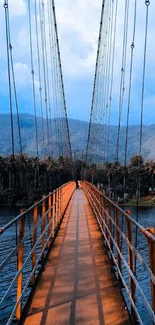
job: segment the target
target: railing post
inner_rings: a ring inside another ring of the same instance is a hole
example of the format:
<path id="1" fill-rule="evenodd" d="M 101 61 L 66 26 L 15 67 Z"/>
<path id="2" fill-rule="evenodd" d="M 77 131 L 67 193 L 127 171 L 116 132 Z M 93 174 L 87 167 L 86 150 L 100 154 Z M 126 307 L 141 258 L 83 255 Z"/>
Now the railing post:
<path id="1" fill-rule="evenodd" d="M 59 188 L 59 223 L 61 220 L 61 188 Z"/>
<path id="2" fill-rule="evenodd" d="M 53 194 L 49 193 L 48 202 L 48 225 L 50 223 L 51 219 L 51 212 L 52 200 L 52 196 L 51 195 Z M 51 225 L 49 225 L 48 228 L 48 239 L 49 237 L 48 244 L 48 249 L 50 246 L 51 242 L 50 241 L 51 229 Z"/>
<path id="3" fill-rule="evenodd" d="M 33 212 L 33 227 L 35 227 L 37 223 L 38 219 L 38 206 L 35 206 Z M 36 247 L 35 249 L 32 256 L 32 270 L 34 269 L 36 262 Z M 36 227 L 33 231 L 33 248 L 36 243 L 37 237 L 37 229 Z M 35 275 L 34 273 L 31 280 L 32 282 L 33 285 L 35 281 Z M 36 204 L 36 202 L 33 203 Z"/>
<path id="4" fill-rule="evenodd" d="M 102 216 L 103 220 L 102 225 L 104 236 L 105 238 L 106 235 L 105 230 L 106 228 L 104 222 L 106 223 L 105 216 L 106 203 L 105 202 L 105 197 L 103 197 L 103 212 Z"/>
<path id="5" fill-rule="evenodd" d="M 115 207 L 115 222 L 117 227 L 116 227 L 116 239 L 117 245 L 119 249 L 120 250 L 121 250 L 120 239 L 120 233 L 118 229 L 117 228 L 118 227 L 119 229 L 120 227 L 119 213 L 117 207 Z M 117 252 L 118 266 L 121 271 L 121 258 L 119 254 L 119 252 Z"/>
<path id="6" fill-rule="evenodd" d="M 58 224 L 58 188 L 56 191 L 56 227 Z"/>
<path id="7" fill-rule="evenodd" d="M 18 250 L 17 259 L 17 273 L 20 270 L 23 264 L 23 259 L 24 247 L 24 243 L 21 243 Z M 22 293 L 23 272 L 22 271 L 18 277 L 17 282 L 17 290 L 16 301 L 18 301 Z M 24 218 L 23 216 L 20 220 L 19 225 L 19 243 L 21 242 L 24 236 Z M 17 320 L 19 320 L 21 316 L 22 302 L 21 300 L 18 304 L 16 311 L 16 316 Z M 20 212 L 20 214 L 24 212 L 24 209 L 21 209 Z"/>
<path id="8" fill-rule="evenodd" d="M 63 202 L 63 186 L 61 189 L 61 213 L 63 216 L 64 208 L 63 205 L 64 207 Z"/>
<path id="9" fill-rule="evenodd" d="M 55 215 L 56 211 L 55 200 L 56 193 L 54 190 L 53 195 L 53 212 L 52 219 L 53 217 L 52 226 L 52 236 L 54 239 L 55 233 L 55 220 L 56 216 Z"/>
<path id="10" fill-rule="evenodd" d="M 57 210 L 58 210 L 57 215 L 57 221 L 59 225 L 60 219 L 60 188 L 58 188 L 58 192 L 57 197 L 58 201 Z"/>
<path id="11" fill-rule="evenodd" d="M 133 274 L 134 274 L 134 254 L 131 248 L 128 245 L 128 264 Z M 127 218 L 126 217 L 127 231 L 127 237 L 129 241 L 131 244 L 132 246 L 132 222 Z M 135 284 L 131 276 L 130 277 L 130 293 L 133 300 L 135 303 Z M 136 319 L 134 310 L 131 304 L 131 314 L 134 320 Z M 129 215 L 131 215 L 131 211 L 130 210 L 126 210 L 128 211 L 124 211 Z"/>
<path id="12" fill-rule="evenodd" d="M 55 228 L 57 225 L 57 189 L 55 192 Z"/>
<path id="13" fill-rule="evenodd" d="M 46 196 L 44 194 L 43 198 L 44 200 L 42 206 L 42 213 L 41 228 L 41 234 L 44 232 L 45 228 L 45 220 L 46 204 L 46 199 L 45 201 Z M 45 243 L 45 234 L 42 235 L 41 244 L 42 250 L 43 250 Z M 44 251 L 42 254 L 42 260 L 44 257 Z"/>
<path id="14" fill-rule="evenodd" d="M 100 193 L 100 198 L 99 203 L 100 201 L 99 212 L 100 213 L 99 218 L 100 223 L 101 225 L 102 217 L 102 196 Z"/>
<path id="15" fill-rule="evenodd" d="M 150 266 L 151 270 L 155 277 L 155 242 L 154 242 L 150 239 L 148 240 L 149 250 Z M 151 288 L 152 304 L 152 308 L 155 313 L 155 286 L 153 282 L 151 280 Z"/>
<path id="16" fill-rule="evenodd" d="M 111 210 L 111 204 L 109 201 L 108 208 L 108 213 L 110 217 L 109 220 L 109 227 L 110 233 L 112 237 L 112 224 L 111 217 L 112 219 Z M 110 238 L 110 247 L 113 252 L 113 242 L 111 237 Z"/>
<path id="17" fill-rule="evenodd" d="M 105 226 L 106 224 L 105 229 L 105 235 L 107 239 L 107 243 L 108 241 L 108 234 L 109 236 L 108 231 L 106 227 L 107 226 L 108 227 L 107 217 L 106 212 L 106 202 L 107 204 L 106 199 L 104 196 L 104 216 Z"/>
<path id="18" fill-rule="evenodd" d="M 60 219 L 62 219 L 62 188 L 60 186 Z"/>

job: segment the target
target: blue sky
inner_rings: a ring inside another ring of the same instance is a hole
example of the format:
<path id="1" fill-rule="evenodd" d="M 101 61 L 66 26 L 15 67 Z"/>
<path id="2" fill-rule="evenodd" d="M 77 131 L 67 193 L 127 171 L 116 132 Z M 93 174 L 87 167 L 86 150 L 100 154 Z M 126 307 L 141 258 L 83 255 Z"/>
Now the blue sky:
<path id="1" fill-rule="evenodd" d="M 68 116 L 82 120 L 89 120 L 93 84 L 96 56 L 101 7 L 102 0 L 55 0 L 58 28 L 65 88 Z M 12 42 L 14 54 L 15 69 L 20 112 L 32 113 L 33 109 L 31 104 L 32 98 L 31 76 L 28 33 L 28 22 L 26 1 L 22 0 L 9 0 L 11 19 Z M 138 0 L 138 9 L 134 61 L 133 86 L 132 90 L 131 113 L 130 124 L 139 124 L 140 118 L 141 88 L 142 70 L 145 15 L 145 1 Z M 150 3 L 150 10 L 147 61 L 144 118 L 144 124 L 150 124 L 155 123 L 155 61 L 154 57 L 155 49 L 155 25 L 154 21 L 155 3 Z M 120 79 L 121 63 L 121 56 L 123 29 L 123 13 L 125 1 L 119 0 L 119 17 L 116 40 L 116 55 L 114 77 L 114 82 L 112 112 L 111 124 L 116 124 L 118 119 L 118 96 Z M 0 42 L 1 46 L 0 57 L 0 112 L 9 112 L 8 95 L 7 70 L 6 61 L 5 34 L 4 15 L 3 0 L 0 0 Z M 127 91 L 128 87 L 130 45 L 132 38 L 133 12 L 133 7 L 134 1 L 130 0 L 130 7 L 128 47 L 126 82 L 126 89 L 122 120 L 122 124 L 125 124 Z"/>

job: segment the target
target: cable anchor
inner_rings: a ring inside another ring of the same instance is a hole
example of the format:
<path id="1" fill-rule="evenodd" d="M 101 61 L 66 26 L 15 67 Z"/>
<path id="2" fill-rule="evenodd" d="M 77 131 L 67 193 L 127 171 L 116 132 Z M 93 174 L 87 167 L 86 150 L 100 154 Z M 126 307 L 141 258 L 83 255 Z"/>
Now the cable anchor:
<path id="1" fill-rule="evenodd" d="M 8 8 L 8 4 L 5 2 L 3 6 L 6 10 Z"/>
<path id="2" fill-rule="evenodd" d="M 149 6 L 150 5 L 150 1 L 148 0 L 145 1 L 146 6 Z"/>

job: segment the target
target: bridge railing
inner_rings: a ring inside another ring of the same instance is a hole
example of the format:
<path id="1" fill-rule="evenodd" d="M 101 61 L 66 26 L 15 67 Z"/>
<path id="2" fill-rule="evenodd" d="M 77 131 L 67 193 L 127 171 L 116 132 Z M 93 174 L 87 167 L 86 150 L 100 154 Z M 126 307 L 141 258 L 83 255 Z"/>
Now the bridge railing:
<path id="1" fill-rule="evenodd" d="M 44 196 L 39 202 L 35 202 L 33 206 L 26 210 L 22 210 L 20 214 L 2 228 L 0 228 L 0 242 L 1 246 L 0 271 L 1 286 L 2 288 L 0 296 L 0 307 L 1 315 L 6 313 L 6 319 L 4 323 L 8 325 L 12 323 L 12 320 L 19 320 L 21 316 L 22 308 L 25 304 L 41 268 L 42 268 L 49 249 L 54 238 L 62 218 L 75 189 L 75 182 L 70 182 L 55 190 L 47 196 Z"/>
<path id="2" fill-rule="evenodd" d="M 131 217 L 131 211 L 129 210 L 125 211 L 103 194 L 93 185 L 87 182 L 81 182 L 80 184 L 84 191 L 94 212 L 100 228 L 110 257 L 112 262 L 112 268 L 115 272 L 120 284 L 131 315 L 134 322 L 141 324 L 148 324 L 155 323 L 155 244 L 154 229 L 146 229 L 139 224 L 135 219 Z M 145 322 L 144 319 L 144 314 L 145 316 Z"/>

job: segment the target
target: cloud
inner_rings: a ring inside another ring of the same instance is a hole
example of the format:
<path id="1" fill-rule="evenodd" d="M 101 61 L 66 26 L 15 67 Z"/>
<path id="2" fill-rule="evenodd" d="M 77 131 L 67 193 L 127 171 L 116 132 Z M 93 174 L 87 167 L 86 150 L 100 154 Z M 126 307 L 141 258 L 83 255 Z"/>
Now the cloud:
<path id="1" fill-rule="evenodd" d="M 28 86 L 31 82 L 31 73 L 29 68 L 25 63 L 17 62 L 16 64 L 15 62 L 14 68 L 16 79 L 16 83 L 18 87 L 22 88 Z"/>
<path id="2" fill-rule="evenodd" d="M 101 6 L 102 1 L 84 0 L 86 1 L 80 0 L 72 1 L 68 0 L 64 2 L 63 0 L 58 0 L 56 3 L 56 8 L 58 27 L 60 39 L 61 55 L 62 56 L 63 68 L 66 76 L 79 77 L 88 77 L 94 73 L 94 68 L 96 57 L 99 26 Z"/>
<path id="3" fill-rule="evenodd" d="M 89 120 L 90 108 L 95 67 L 97 48 L 100 19 L 102 0 L 57 0 L 55 3 L 62 64 L 68 109 L 70 117 L 81 118 Z M 28 20 L 28 15 L 26 1 L 22 0 L 17 1 L 13 0 L 9 0 L 11 34 L 17 86 L 21 93 L 23 102 L 31 99 L 30 88 L 32 86 L 31 73 Z M 133 68 L 132 103 L 132 112 L 134 112 L 131 122 L 136 119 L 138 122 L 140 109 L 142 78 L 144 43 L 145 19 L 146 8 L 145 2 L 137 1 L 137 14 L 136 33 Z M 118 96 L 120 85 L 122 50 L 123 30 L 124 0 L 119 0 L 116 42 L 113 97 L 114 99 L 112 109 L 112 121 L 117 123 L 118 101 Z M 155 71 L 154 50 L 154 44 L 155 26 L 154 21 L 155 3 L 151 2 L 149 9 L 149 22 L 148 45 L 146 72 L 146 79 L 145 98 L 154 98 L 155 93 L 154 86 Z M 6 57 L 5 32 L 5 26 L 3 0 L 0 0 L 0 40 L 1 46 L 0 57 L 1 95 L 6 87 L 7 64 Z M 123 121 L 125 121 L 127 102 L 129 77 L 131 44 L 132 40 L 134 2 L 130 1 L 129 22 L 129 29 L 127 49 L 127 60 L 124 104 L 123 113 Z M 38 72 L 36 42 L 34 19 L 34 0 L 32 0 L 32 34 L 33 40 L 35 80 L 37 95 L 38 97 Z M 154 100 L 145 100 L 145 111 L 150 112 L 151 119 L 155 117 L 154 108 Z M 46 34 L 48 35 L 47 17 L 46 15 Z M 50 46 L 48 40 L 46 45 Z M 47 9 L 45 5 L 46 14 L 47 14 Z"/>

